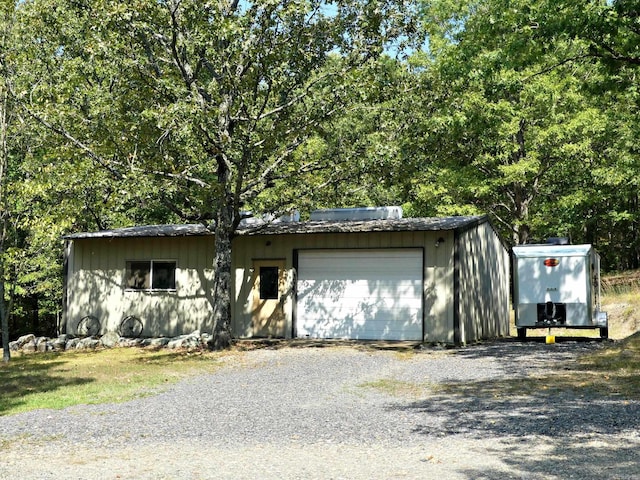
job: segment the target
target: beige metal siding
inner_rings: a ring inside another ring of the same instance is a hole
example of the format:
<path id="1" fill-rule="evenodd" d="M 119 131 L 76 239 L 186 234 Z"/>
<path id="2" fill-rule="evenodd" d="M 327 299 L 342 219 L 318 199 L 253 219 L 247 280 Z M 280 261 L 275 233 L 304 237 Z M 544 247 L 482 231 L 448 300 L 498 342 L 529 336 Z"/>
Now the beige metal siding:
<path id="1" fill-rule="evenodd" d="M 117 330 L 122 319 L 130 314 L 143 320 L 143 336 L 168 336 L 210 329 L 211 307 L 212 303 L 211 290 L 213 255 L 213 237 L 168 237 L 158 238 L 76 239 L 70 249 L 66 324 L 68 333 L 74 333 L 79 322 L 84 316 L 92 315 L 101 321 L 101 333 Z M 125 289 L 125 268 L 127 260 L 176 260 L 176 290 L 171 292 L 129 291 Z"/>
<path id="2" fill-rule="evenodd" d="M 433 342 L 452 344 L 454 340 L 454 234 L 450 231 L 445 232 L 427 232 L 422 239 L 425 247 L 425 282 L 424 286 L 425 294 L 425 342 Z M 445 241 L 438 242 L 439 238 Z"/>
<path id="3" fill-rule="evenodd" d="M 424 306 L 423 310 L 425 341 L 452 343 L 453 308 L 450 300 L 453 296 L 453 234 L 449 232 L 368 232 L 366 233 L 351 233 L 263 236 L 239 236 L 234 241 L 233 263 L 234 267 L 234 284 L 233 326 L 234 334 L 240 337 L 253 337 L 251 325 L 251 274 L 250 267 L 255 259 L 284 259 L 287 271 L 288 292 L 284 301 L 286 321 L 286 338 L 291 337 L 293 330 L 294 290 L 295 278 L 293 251 L 307 249 L 398 248 L 424 248 L 425 253 L 424 274 Z M 441 237 L 446 240 L 436 248 L 436 240 Z"/>
<path id="4" fill-rule="evenodd" d="M 460 234 L 458 240 L 459 284 L 458 297 L 460 327 L 460 340 L 465 343 L 508 335 L 509 325 L 509 255 L 489 222 L 485 222 Z"/>

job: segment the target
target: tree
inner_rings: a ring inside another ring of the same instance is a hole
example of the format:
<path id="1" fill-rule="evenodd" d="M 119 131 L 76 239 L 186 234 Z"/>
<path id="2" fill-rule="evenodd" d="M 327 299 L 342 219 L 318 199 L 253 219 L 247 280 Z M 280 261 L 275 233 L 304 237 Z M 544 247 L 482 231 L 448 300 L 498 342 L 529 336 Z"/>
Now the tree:
<path id="1" fill-rule="evenodd" d="M 12 123 L 15 119 L 14 107 L 10 91 L 13 72 L 10 64 L 12 40 L 12 26 L 14 22 L 15 2 L 3 2 L 0 8 L 0 318 L 3 352 L 3 361 L 7 363 L 10 359 L 9 340 L 9 317 L 11 310 L 11 296 L 6 287 L 8 252 L 12 235 L 12 209 L 10 197 L 11 166 L 11 149 L 9 144 L 12 130 Z"/>
<path id="2" fill-rule="evenodd" d="M 5 75 L 3 75 L 3 85 L 0 85 L 0 318 L 2 334 L 3 354 L 3 361 L 8 362 L 10 358 L 9 341 L 9 328 L 8 324 L 9 308 L 5 300 L 6 293 L 4 280 L 5 276 L 5 257 L 6 245 L 8 238 L 8 216 L 6 196 L 9 156 L 7 140 L 8 132 L 8 121 L 9 97 L 6 84 L 7 80 L 6 71 L 3 67 Z M 6 33 L 3 37 L 1 48 L 6 46 Z"/>
<path id="3" fill-rule="evenodd" d="M 548 0 L 542 4 L 547 13 L 544 23 L 540 23 L 542 34 L 548 38 L 580 39 L 586 47 L 583 52 L 585 57 L 595 58 L 614 68 L 640 65 L 640 55 L 638 51 L 638 46 L 640 31 L 638 27 L 639 12 L 637 2 L 626 0 L 590 0 L 578 3 L 572 2 L 556 2 Z"/>
<path id="4" fill-rule="evenodd" d="M 215 233 L 213 348 L 225 348 L 230 340 L 231 243 L 243 209 L 259 203 L 269 189 L 295 172 L 302 178 L 331 166 L 318 159 L 307 159 L 298 154 L 300 147 L 312 137 L 322 122 L 342 111 L 349 98 L 348 78 L 358 67 L 376 59 L 389 41 L 402 33 L 402 25 L 410 19 L 402 2 L 339 2 L 271 0 L 205 2 L 186 0 L 116 2 L 109 0 L 86 2 L 36 0 L 23 4 L 24 17 L 39 32 L 25 53 L 32 63 L 34 78 L 26 79 L 23 100 L 29 100 L 29 113 L 106 171 L 128 192 L 138 192 L 180 219 L 207 223 Z"/>
<path id="5" fill-rule="evenodd" d="M 584 231 L 587 241 L 600 243 L 604 264 L 609 268 L 621 270 L 640 267 L 640 204 L 638 196 L 640 164 L 635 139 L 639 135 L 637 110 L 638 100 L 637 77 L 640 58 L 638 53 L 639 35 L 637 2 L 618 0 L 610 1 L 595 0 L 581 3 L 563 2 L 548 2 L 550 14 L 541 33 L 546 38 L 566 38 L 582 44 L 582 54 L 579 60 L 568 59 L 583 65 L 590 65 L 593 73 L 585 83 L 585 93 L 594 107 L 599 109 L 607 119 L 606 135 L 601 143 L 602 161 L 592 169 L 587 194 L 582 196 L 582 202 L 569 204 L 577 216 L 586 219 Z M 575 207 L 581 204 L 584 208 L 580 211 L 575 212 Z"/>
<path id="6" fill-rule="evenodd" d="M 576 64 L 575 59 L 584 57 L 585 43 L 569 39 L 545 37 L 538 32 L 552 11 L 545 2 L 508 2 L 501 0 L 475 1 L 463 3 L 443 1 L 430 3 L 425 7 L 426 27 L 430 34 L 430 49 L 425 57 L 424 83 L 428 86 L 427 115 L 422 117 L 422 139 L 416 153 L 426 152 L 426 158 L 418 173 L 422 180 L 414 187 L 412 209 L 437 214 L 489 212 L 513 243 L 525 243 L 544 234 L 550 222 L 539 221 L 539 211 L 568 193 L 557 185 L 576 186 L 570 180 L 601 159 L 599 148 L 606 122 L 602 111 L 593 105 L 582 86 L 595 69 L 589 65 Z M 433 103 L 434 91 L 438 101 Z"/>
<path id="7" fill-rule="evenodd" d="M 376 62 L 358 69 L 346 89 L 349 96 L 348 107 L 338 115 L 320 123 L 316 132 L 296 150 L 295 156 L 303 163 L 319 165 L 332 165 L 332 169 L 322 169 L 315 174 L 300 176 L 295 168 L 288 178 L 276 181 L 269 195 L 261 195 L 262 211 L 269 211 L 277 208 L 282 198 L 296 198 L 296 203 L 289 206 L 303 211 L 323 207 L 355 207 L 365 205 L 395 205 L 403 202 L 402 190 L 397 188 L 399 176 L 403 175 L 406 160 L 402 156 L 400 140 L 404 138 L 406 89 L 410 88 L 412 75 L 405 62 L 385 55 Z"/>

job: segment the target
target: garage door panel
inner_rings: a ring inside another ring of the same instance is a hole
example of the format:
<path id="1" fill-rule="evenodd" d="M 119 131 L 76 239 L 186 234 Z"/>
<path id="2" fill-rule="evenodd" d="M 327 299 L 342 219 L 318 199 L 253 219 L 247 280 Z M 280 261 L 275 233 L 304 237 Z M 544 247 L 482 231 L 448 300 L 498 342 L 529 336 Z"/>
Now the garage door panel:
<path id="1" fill-rule="evenodd" d="M 421 340 L 422 333 L 422 249 L 398 250 L 305 251 L 299 253 L 297 293 L 297 333 L 299 337 L 405 340 Z"/>
<path id="2" fill-rule="evenodd" d="M 306 274 L 311 278 L 315 277 L 321 280 L 330 279 L 347 279 L 351 278 L 360 279 L 364 275 L 378 273 L 381 265 L 387 266 L 391 265 L 394 269 L 386 271 L 390 275 L 395 274 L 396 278 L 403 278 L 407 272 L 415 271 L 415 258 L 409 259 L 399 255 L 393 255 L 373 256 L 360 254 L 342 253 L 317 254 L 316 252 L 301 252 L 299 260 L 301 270 L 305 270 Z M 359 262 L 357 270 L 346 271 L 342 268 L 347 264 L 351 265 L 354 260 Z M 422 261 L 420 252 L 420 263 Z"/>
<path id="3" fill-rule="evenodd" d="M 326 296 L 330 298 L 339 296 L 341 298 L 361 298 L 365 296 L 373 296 L 379 298 L 415 299 L 421 292 L 421 282 L 395 284 L 392 282 L 380 282 L 373 284 L 368 284 L 364 281 L 355 283 L 343 282 L 316 282 L 302 281 L 298 283 L 298 296 L 301 298 L 307 295 L 312 295 L 318 297 Z"/>
<path id="4" fill-rule="evenodd" d="M 316 318 L 309 317 L 306 322 L 308 326 L 304 331 L 298 333 L 300 337 L 323 338 L 375 339 L 388 340 L 420 340 L 421 335 L 415 327 L 419 327 L 414 320 L 419 314 L 419 310 L 413 310 L 407 309 L 401 312 L 389 312 L 381 311 L 372 317 L 364 313 L 359 315 L 339 310 L 333 311 L 324 311 L 320 309 Z M 405 322 L 398 322 L 396 318 L 399 313 L 409 320 Z"/>

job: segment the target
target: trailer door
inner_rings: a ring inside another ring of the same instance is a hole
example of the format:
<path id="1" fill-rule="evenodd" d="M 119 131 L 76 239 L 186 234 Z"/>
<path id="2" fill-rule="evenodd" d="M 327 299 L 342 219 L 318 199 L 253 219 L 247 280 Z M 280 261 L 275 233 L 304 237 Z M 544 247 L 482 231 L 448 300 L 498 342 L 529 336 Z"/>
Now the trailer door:
<path id="1" fill-rule="evenodd" d="M 517 326 L 545 326 L 545 322 L 553 326 L 586 326 L 592 323 L 590 311 L 591 302 L 589 252 L 584 246 L 573 246 L 573 248 L 548 247 L 532 248 L 522 247 L 518 249 L 514 248 L 515 262 L 515 274 L 517 302 L 516 321 Z"/>

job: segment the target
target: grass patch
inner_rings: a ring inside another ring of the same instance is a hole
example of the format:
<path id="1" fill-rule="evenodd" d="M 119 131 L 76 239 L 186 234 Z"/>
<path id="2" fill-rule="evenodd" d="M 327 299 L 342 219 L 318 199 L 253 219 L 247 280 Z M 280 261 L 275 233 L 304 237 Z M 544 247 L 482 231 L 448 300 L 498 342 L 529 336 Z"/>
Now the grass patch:
<path id="1" fill-rule="evenodd" d="M 400 397 L 421 398 L 430 393 L 433 393 L 437 388 L 435 385 L 427 383 L 415 383 L 386 378 L 360 384 L 359 387 L 373 389 L 391 396 Z"/>
<path id="2" fill-rule="evenodd" d="M 640 329 L 640 270 L 635 270 L 622 273 L 606 275 L 602 280 L 602 310 L 608 312 L 609 316 L 609 333 L 612 338 L 621 339 L 629 337 Z"/>
<path id="3" fill-rule="evenodd" d="M 0 364 L 0 415 L 8 415 L 36 409 L 60 409 L 74 405 L 122 402 L 156 392 L 164 387 L 190 375 L 214 371 L 222 353 L 190 353 L 167 350 L 152 351 L 133 348 L 118 348 L 87 352 L 71 352 L 21 355 L 14 356 L 8 364 Z"/>
<path id="4" fill-rule="evenodd" d="M 601 283 L 603 292 L 605 295 L 614 294 L 614 295 L 618 294 L 633 293 L 640 290 L 640 270 L 631 270 L 629 271 L 615 273 L 611 273 L 603 276 Z"/>
<path id="5" fill-rule="evenodd" d="M 640 400 L 640 332 L 622 341 L 612 343 L 600 350 L 581 356 L 575 363 L 562 365 L 558 370 L 552 368 L 543 374 L 522 378 L 506 379 L 477 382 L 458 382 L 439 385 L 438 393 L 462 397 L 491 398 L 536 397 L 554 397 L 560 394 L 570 394 L 576 397 L 597 398 L 612 398 L 628 400 Z"/>
<path id="6" fill-rule="evenodd" d="M 635 400 L 640 399 L 640 332 L 597 352 L 582 357 L 571 376 L 582 377 L 588 382 L 589 388 L 593 389 L 604 395 L 614 395 Z"/>

